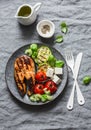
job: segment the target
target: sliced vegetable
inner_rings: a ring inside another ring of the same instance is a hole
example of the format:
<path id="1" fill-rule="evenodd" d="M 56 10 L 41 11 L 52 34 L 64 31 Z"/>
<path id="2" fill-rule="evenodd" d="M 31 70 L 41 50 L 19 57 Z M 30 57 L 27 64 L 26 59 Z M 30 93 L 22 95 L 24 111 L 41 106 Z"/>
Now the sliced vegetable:
<path id="1" fill-rule="evenodd" d="M 34 43 L 30 45 L 31 50 L 33 51 L 37 51 L 38 47 L 36 43 Z"/>
<path id="2" fill-rule="evenodd" d="M 41 95 L 41 100 L 42 102 L 46 102 L 47 100 L 47 98 L 45 94 Z"/>
<path id="3" fill-rule="evenodd" d="M 51 80 L 50 80 L 46 82 L 44 87 L 48 90 L 49 90 L 51 94 L 55 93 L 57 90 L 57 85 Z"/>
<path id="4" fill-rule="evenodd" d="M 59 25 L 61 26 L 61 30 L 63 33 L 67 33 L 68 29 L 68 28 L 65 22 L 63 22 Z"/>
<path id="5" fill-rule="evenodd" d="M 30 99 L 32 102 L 36 102 L 37 101 L 34 95 L 34 93 L 31 97 L 30 95 Z"/>
<path id="6" fill-rule="evenodd" d="M 58 37 L 57 35 L 55 42 L 59 43 L 63 42 L 63 37 L 64 36 L 60 35 Z"/>
<path id="7" fill-rule="evenodd" d="M 90 83 L 91 81 L 91 76 L 85 76 L 83 79 L 83 83 L 86 85 Z"/>
<path id="8" fill-rule="evenodd" d="M 30 100 L 33 102 L 40 101 L 41 95 L 39 94 L 32 94 L 34 95 L 30 96 Z"/>
<path id="9" fill-rule="evenodd" d="M 45 94 L 41 95 L 41 100 L 42 102 L 51 101 L 53 97 L 49 95 Z"/>
<path id="10" fill-rule="evenodd" d="M 48 63 L 42 63 L 38 65 L 38 71 L 42 71 L 46 72 L 47 70 L 50 66 Z"/>
<path id="11" fill-rule="evenodd" d="M 35 76 L 35 79 L 40 82 L 43 81 L 45 81 L 47 78 L 46 73 L 42 71 L 38 72 L 37 72 Z"/>
<path id="12" fill-rule="evenodd" d="M 64 61 L 60 60 L 56 60 L 55 65 L 55 67 L 59 67 L 59 68 L 64 66 Z"/>
<path id="13" fill-rule="evenodd" d="M 36 84 L 34 87 L 34 93 L 37 94 L 44 94 L 44 89 L 43 91 L 44 87 L 43 84 Z"/>
<path id="14" fill-rule="evenodd" d="M 48 58 L 51 53 L 51 51 L 48 47 L 44 46 L 41 46 L 38 50 L 38 55 L 37 56 L 38 62 L 39 64 L 44 63 L 48 61 Z"/>
<path id="15" fill-rule="evenodd" d="M 29 55 L 27 56 L 32 56 L 32 58 L 36 58 L 34 57 L 37 56 L 37 48 L 38 50 L 37 44 L 31 44 L 29 49 L 27 49 L 25 50 L 25 54 Z"/>
<path id="16" fill-rule="evenodd" d="M 29 49 L 25 50 L 25 54 L 28 54 L 26 55 L 31 56 L 32 55 L 32 51 L 29 47 Z"/>
<path id="17" fill-rule="evenodd" d="M 46 99 L 49 101 L 51 101 L 53 98 L 54 97 L 50 95 L 46 95 Z"/>
<path id="18" fill-rule="evenodd" d="M 44 93 L 48 95 L 51 95 L 50 90 L 47 90 L 47 88 L 44 88 Z"/>
<path id="19" fill-rule="evenodd" d="M 37 102 L 42 101 L 42 102 L 51 101 L 53 98 L 53 96 L 45 94 L 40 95 L 42 94 L 32 94 L 34 95 L 30 96 L 30 100 L 33 102 Z"/>

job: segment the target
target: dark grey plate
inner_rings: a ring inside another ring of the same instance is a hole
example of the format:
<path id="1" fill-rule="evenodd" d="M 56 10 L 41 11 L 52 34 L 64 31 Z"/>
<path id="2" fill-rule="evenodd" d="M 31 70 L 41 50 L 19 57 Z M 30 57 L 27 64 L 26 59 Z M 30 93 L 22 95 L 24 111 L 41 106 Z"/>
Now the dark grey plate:
<path id="1" fill-rule="evenodd" d="M 5 73 L 5 77 L 6 83 L 12 95 L 18 99 L 20 101 L 26 104 L 33 105 L 41 105 L 51 102 L 51 101 L 45 102 L 46 103 L 38 102 L 31 102 L 27 96 L 26 96 L 23 98 L 21 97 L 17 89 L 17 88 L 14 78 L 14 63 L 15 59 L 21 55 L 23 55 L 26 49 L 29 48 L 30 44 L 29 44 L 27 45 L 26 45 L 22 47 L 15 51 L 9 59 L 7 63 Z M 64 61 L 65 63 L 64 67 L 63 68 L 62 82 L 59 84 L 58 89 L 54 95 L 53 93 L 53 99 L 52 101 L 55 99 L 60 95 L 65 87 L 67 80 L 67 65 L 65 60 L 61 54 L 54 48 L 50 46 L 46 45 L 52 50 L 52 52 L 58 60 L 59 59 L 60 59 Z M 46 44 L 39 44 L 38 42 L 38 46 L 44 45 Z"/>

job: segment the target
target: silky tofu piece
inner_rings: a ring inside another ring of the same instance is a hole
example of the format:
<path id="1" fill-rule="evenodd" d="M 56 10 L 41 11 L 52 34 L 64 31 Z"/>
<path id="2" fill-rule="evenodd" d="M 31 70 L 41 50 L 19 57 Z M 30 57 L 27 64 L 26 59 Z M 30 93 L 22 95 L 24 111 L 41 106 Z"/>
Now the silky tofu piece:
<path id="1" fill-rule="evenodd" d="M 53 77 L 54 69 L 52 68 L 48 68 L 46 73 L 47 77 L 53 78 L 51 77 Z"/>
<path id="2" fill-rule="evenodd" d="M 61 80 L 58 76 L 54 74 L 52 80 L 57 84 L 58 84 L 62 81 Z"/>
<path id="3" fill-rule="evenodd" d="M 62 68 L 59 68 L 55 67 L 54 69 L 54 73 L 58 75 L 62 75 L 63 73 Z"/>

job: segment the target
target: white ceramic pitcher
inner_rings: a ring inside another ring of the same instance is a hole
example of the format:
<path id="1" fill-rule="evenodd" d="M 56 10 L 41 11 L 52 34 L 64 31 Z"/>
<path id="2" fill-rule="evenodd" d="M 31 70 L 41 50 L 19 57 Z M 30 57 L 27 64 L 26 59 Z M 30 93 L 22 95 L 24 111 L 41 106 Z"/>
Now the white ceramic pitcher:
<path id="1" fill-rule="evenodd" d="M 41 5 L 41 3 L 39 3 L 35 4 L 34 6 L 32 6 L 28 4 L 24 4 L 19 7 L 16 13 L 15 18 L 17 18 L 18 22 L 22 24 L 23 25 L 30 25 L 35 22 L 37 15 L 39 9 Z"/>

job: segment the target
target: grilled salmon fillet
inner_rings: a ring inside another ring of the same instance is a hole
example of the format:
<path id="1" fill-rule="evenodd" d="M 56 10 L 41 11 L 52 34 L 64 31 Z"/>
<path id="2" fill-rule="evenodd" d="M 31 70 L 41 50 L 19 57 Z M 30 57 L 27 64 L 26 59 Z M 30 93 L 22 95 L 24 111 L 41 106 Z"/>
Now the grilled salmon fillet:
<path id="1" fill-rule="evenodd" d="M 18 90 L 20 94 L 20 95 L 24 96 L 26 93 L 30 96 L 31 95 L 33 90 L 33 86 L 35 85 L 35 64 L 33 60 L 33 59 L 28 56 L 24 55 L 23 55 L 19 57 L 15 60 L 14 67 L 14 76 L 17 86 Z"/>

